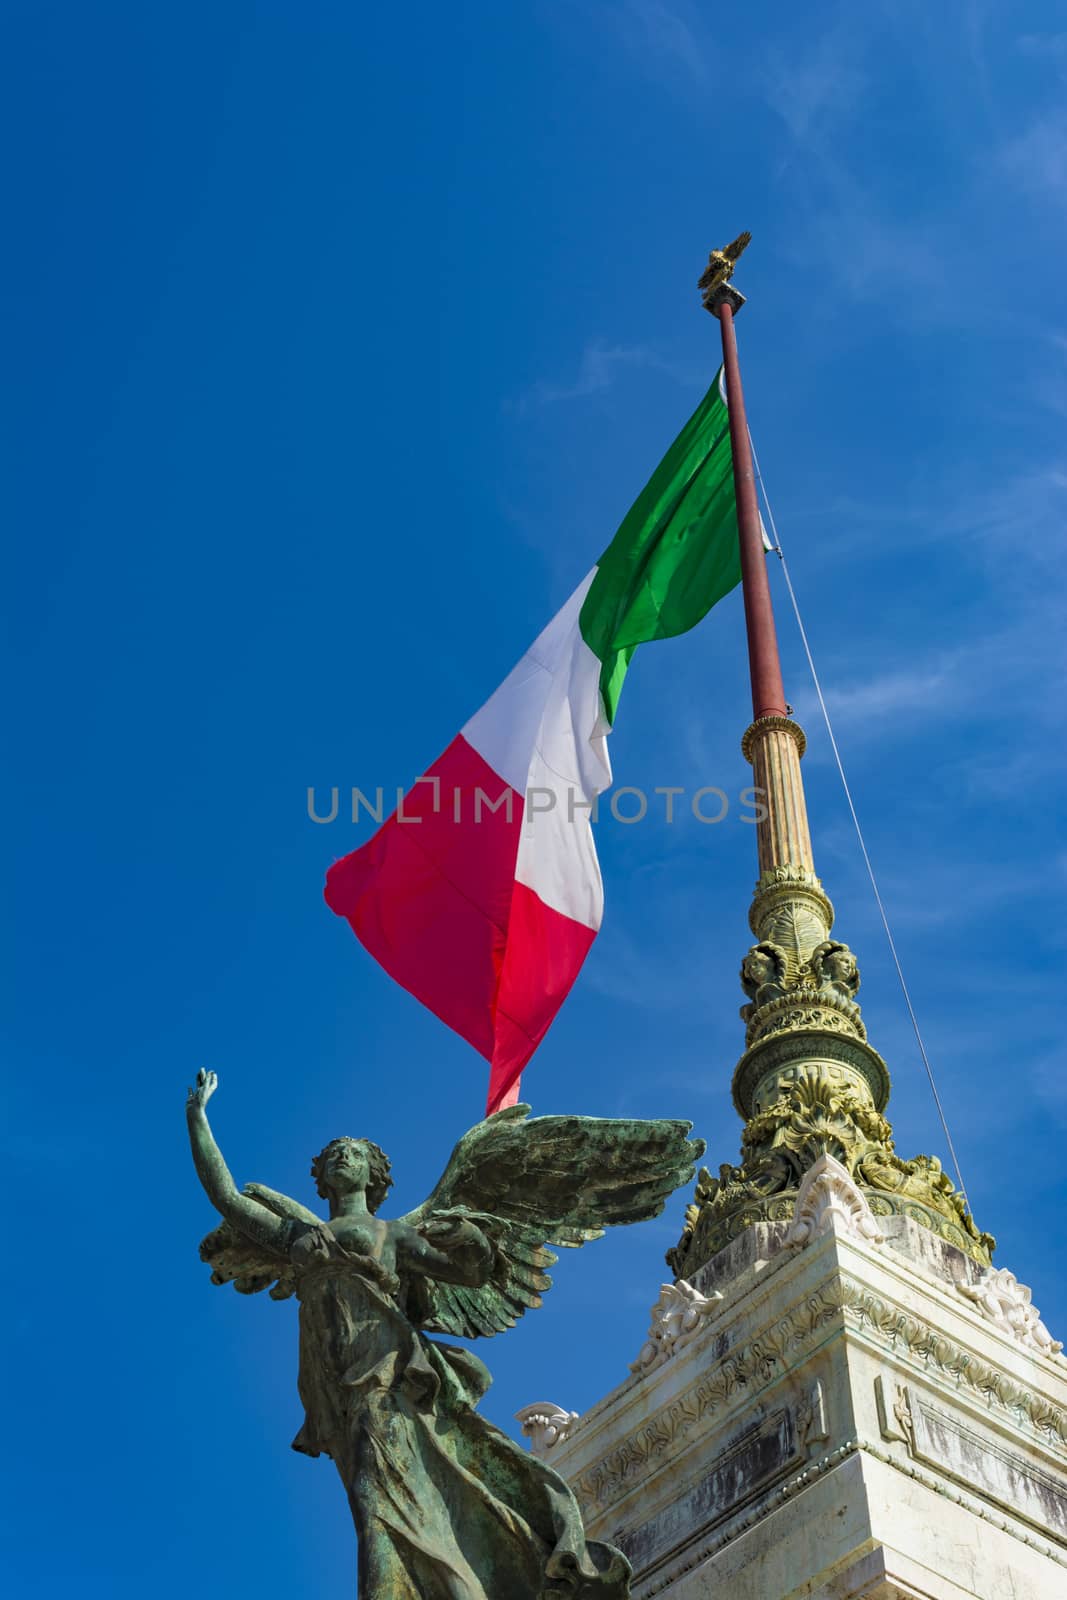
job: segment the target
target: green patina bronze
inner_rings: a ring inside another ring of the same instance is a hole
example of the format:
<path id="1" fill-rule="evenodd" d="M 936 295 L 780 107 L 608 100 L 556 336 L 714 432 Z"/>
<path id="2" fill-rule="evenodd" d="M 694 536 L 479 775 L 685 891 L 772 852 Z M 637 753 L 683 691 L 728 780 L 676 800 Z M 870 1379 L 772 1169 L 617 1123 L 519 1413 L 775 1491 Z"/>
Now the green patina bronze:
<path id="1" fill-rule="evenodd" d="M 223 1221 L 200 1245 L 214 1282 L 300 1301 L 299 1391 L 306 1415 L 293 1448 L 333 1459 L 346 1489 L 359 1540 L 359 1593 L 363 1600 L 623 1600 L 629 1593 L 629 1564 L 612 1546 L 586 1540 L 577 1503 L 562 1478 L 479 1415 L 475 1407 L 492 1380 L 482 1362 L 468 1350 L 427 1338 L 429 1331 L 471 1339 L 509 1329 L 552 1285 L 545 1269 L 556 1260 L 547 1245 L 579 1246 L 607 1228 L 659 1215 L 670 1192 L 690 1179 L 704 1143 L 689 1139 L 687 1122 L 611 1120 L 556 1116 L 530 1119 L 525 1105 L 503 1110 L 463 1135 L 430 1199 L 402 1219 L 384 1220 L 376 1215 L 391 1183 L 388 1158 L 371 1140 L 334 1139 L 311 1163 L 318 1193 L 329 1205 L 329 1221 L 285 1196 L 253 1183 L 238 1192 L 208 1125 L 205 1109 L 218 1080 L 202 1070 L 186 1106 L 196 1172 Z"/>

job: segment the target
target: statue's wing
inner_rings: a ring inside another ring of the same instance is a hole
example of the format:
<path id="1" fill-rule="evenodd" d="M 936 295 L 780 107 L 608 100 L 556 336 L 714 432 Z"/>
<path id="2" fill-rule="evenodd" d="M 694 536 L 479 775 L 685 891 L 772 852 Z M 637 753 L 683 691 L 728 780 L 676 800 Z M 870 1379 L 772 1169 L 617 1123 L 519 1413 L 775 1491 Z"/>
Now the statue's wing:
<path id="1" fill-rule="evenodd" d="M 487 1336 L 512 1326 L 527 1309 L 538 1306 L 551 1281 L 546 1270 L 557 1259 L 548 1246 L 575 1247 L 600 1236 L 606 1227 L 644 1220 L 660 1214 L 669 1193 L 693 1177 L 695 1161 L 704 1153 L 703 1141 L 688 1139 L 690 1122 L 613 1120 L 558 1116 L 529 1119 L 529 1106 L 514 1106 L 484 1120 L 459 1141 L 442 1178 L 428 1200 L 404 1219 L 433 1242 L 434 1227 L 459 1214 L 484 1231 L 496 1253 L 488 1283 L 475 1289 L 428 1280 L 407 1282 L 409 1315 L 423 1327 L 467 1337 Z"/>
<path id="2" fill-rule="evenodd" d="M 465 1338 L 488 1337 L 512 1327 L 527 1310 L 538 1306 L 552 1282 L 546 1270 L 557 1258 L 545 1245 L 541 1231 L 487 1216 L 462 1210 L 450 1213 L 439 1212 L 422 1218 L 419 1231 L 433 1244 L 437 1227 L 458 1216 L 476 1226 L 487 1236 L 493 1250 L 493 1265 L 487 1282 L 477 1287 L 449 1283 L 415 1274 L 402 1275 L 402 1292 L 406 1314 L 415 1325 L 430 1332 L 446 1333 Z M 583 1240 L 577 1237 L 562 1242 L 579 1245 Z"/>
<path id="3" fill-rule="evenodd" d="M 723 253 L 730 261 L 735 263 L 751 241 L 751 232 L 744 231 L 733 241 L 724 248 Z"/>
<path id="4" fill-rule="evenodd" d="M 231 1283 L 239 1293 L 251 1294 L 268 1289 L 272 1299 L 290 1298 L 296 1287 L 289 1260 L 252 1241 L 226 1220 L 202 1239 L 199 1252 L 201 1259 L 212 1267 L 211 1281 L 217 1285 Z M 288 1197 L 264 1186 L 252 1183 L 244 1187 L 245 1196 L 258 1202 L 275 1215 L 284 1219 L 316 1225 L 322 1221 L 314 1213 Z"/>

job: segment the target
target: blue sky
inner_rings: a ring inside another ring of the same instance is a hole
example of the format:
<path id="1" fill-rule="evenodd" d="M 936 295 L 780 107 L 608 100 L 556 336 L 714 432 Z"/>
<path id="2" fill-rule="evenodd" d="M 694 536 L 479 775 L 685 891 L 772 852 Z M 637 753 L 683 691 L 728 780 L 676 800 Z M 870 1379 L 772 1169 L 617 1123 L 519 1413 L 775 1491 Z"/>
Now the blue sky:
<path id="1" fill-rule="evenodd" d="M 311 1199 L 307 1159 L 334 1133 L 366 1132 L 394 1155 L 397 1210 L 420 1201 L 485 1098 L 483 1062 L 380 973 L 320 899 L 324 869 L 368 830 L 309 821 L 306 788 L 407 783 L 439 752 L 591 565 L 717 365 L 716 330 L 694 291 L 709 246 L 751 228 L 738 329 L 755 440 L 975 1209 L 1059 1336 L 1067 1337 L 1062 1221 L 1067 1090 L 1063 1044 L 1063 525 L 1067 506 L 1066 37 L 1059 5 L 962 3 L 720 7 L 641 0 L 407 6 L 8 4 L 2 10 L 6 192 L 5 596 L 9 747 L 3 1168 L 9 1199 L 5 1568 L 38 1595 L 275 1596 L 354 1584 L 354 1544 L 332 1469 L 288 1451 L 299 1420 L 294 1309 L 210 1288 L 195 1245 L 211 1221 L 184 1146 L 183 1091 L 202 1062 L 221 1074 L 213 1121 L 235 1172 Z M 600 825 L 607 919 L 583 976 L 525 1080 L 536 1111 L 691 1116 L 715 1166 L 738 1152 L 728 1081 L 742 1044 L 737 979 L 755 866 L 753 833 L 732 814 L 720 825 Z M 662 1219 L 565 1258 L 544 1309 L 483 1350 L 497 1379 L 483 1409 L 505 1427 L 520 1404 L 547 1397 L 580 1412 L 627 1373 L 681 1222 L 681 1194 Z M 738 594 L 689 637 L 643 650 L 627 682 L 612 752 L 619 783 L 742 786 L 747 685 Z M 945 1152 L 777 573 L 773 574 L 788 689 L 811 738 L 805 766 L 817 864 L 862 967 L 864 1019 L 891 1070 L 898 1149 Z"/>

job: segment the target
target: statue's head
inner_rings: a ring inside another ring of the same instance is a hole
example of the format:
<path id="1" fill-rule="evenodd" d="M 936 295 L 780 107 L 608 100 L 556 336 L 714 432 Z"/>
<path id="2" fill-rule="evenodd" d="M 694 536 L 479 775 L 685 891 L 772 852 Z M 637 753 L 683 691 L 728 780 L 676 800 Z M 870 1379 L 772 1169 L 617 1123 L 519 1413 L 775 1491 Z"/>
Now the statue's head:
<path id="1" fill-rule="evenodd" d="M 342 1136 L 331 1141 L 311 1162 L 311 1176 L 315 1179 L 317 1192 L 324 1199 L 361 1189 L 366 1191 L 368 1210 L 377 1212 L 393 1182 L 390 1174 L 391 1162 L 380 1146 L 369 1140 Z"/>

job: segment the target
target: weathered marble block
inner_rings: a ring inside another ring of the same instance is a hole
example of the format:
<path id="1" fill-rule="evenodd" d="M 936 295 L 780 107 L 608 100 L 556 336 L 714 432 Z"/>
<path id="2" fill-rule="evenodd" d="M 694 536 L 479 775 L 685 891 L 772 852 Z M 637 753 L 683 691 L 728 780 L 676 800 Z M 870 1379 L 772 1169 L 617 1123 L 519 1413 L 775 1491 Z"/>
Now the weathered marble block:
<path id="1" fill-rule="evenodd" d="M 786 1600 L 790 1597 L 926 1597 L 930 1600 L 1063 1600 L 1067 1595 L 1067 1367 L 1020 1285 L 1015 1317 L 1011 1274 L 994 1282 L 975 1261 L 905 1217 L 880 1217 L 872 1230 L 828 1169 L 808 1195 L 804 1225 L 754 1224 L 707 1264 L 683 1292 L 660 1295 L 646 1346 L 635 1328 L 635 1370 L 589 1412 L 559 1428 L 539 1450 L 575 1487 L 590 1535 L 617 1543 L 634 1563 L 634 1600 Z"/>

